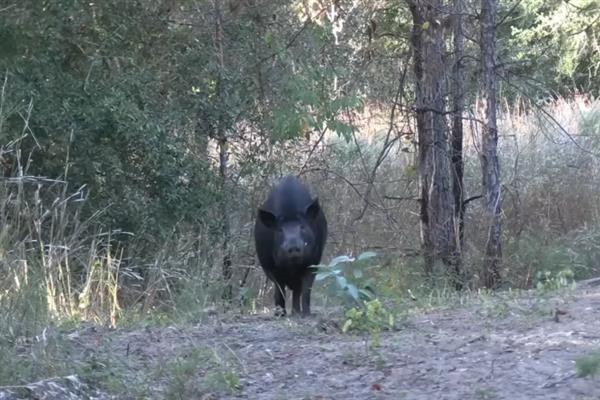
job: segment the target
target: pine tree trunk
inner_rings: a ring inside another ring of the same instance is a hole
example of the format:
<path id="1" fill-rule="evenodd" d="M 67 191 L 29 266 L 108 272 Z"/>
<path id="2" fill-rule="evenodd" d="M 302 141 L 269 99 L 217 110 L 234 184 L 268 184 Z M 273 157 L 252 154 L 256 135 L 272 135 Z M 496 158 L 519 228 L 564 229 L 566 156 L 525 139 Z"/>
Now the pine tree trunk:
<path id="1" fill-rule="evenodd" d="M 222 272 L 224 286 L 223 299 L 229 301 L 232 297 L 232 263 L 230 251 L 230 239 L 231 235 L 229 217 L 228 196 L 226 195 L 228 174 L 228 140 L 224 126 L 223 119 L 219 117 L 216 128 L 215 136 L 218 142 L 220 187 L 222 195 L 221 206 L 222 249 L 223 253 Z M 216 89 L 220 107 L 225 107 L 221 100 L 223 97 L 222 78 L 224 74 L 223 25 L 223 18 L 220 0 L 214 0 L 215 20 L 215 48 L 218 61 L 219 71 Z"/>
<path id="2" fill-rule="evenodd" d="M 453 35 L 454 59 L 452 77 L 453 120 L 452 129 L 451 147 L 452 171 L 452 182 L 454 201 L 454 223 L 458 238 L 452 259 L 457 281 L 457 288 L 462 287 L 461 272 L 462 256 L 462 252 L 464 245 L 464 217 L 465 211 L 463 181 L 464 171 L 463 154 L 463 130 L 464 92 L 464 66 L 463 59 L 464 55 L 463 12 L 463 0 L 454 0 L 453 21 Z"/>
<path id="3" fill-rule="evenodd" d="M 443 2 L 439 0 L 431 1 L 409 1 L 413 21 L 412 41 L 414 58 L 414 72 L 416 80 L 416 91 L 415 95 L 418 141 L 421 202 L 421 234 L 426 274 L 432 274 L 436 260 L 441 259 L 447 266 L 450 262 L 457 244 L 454 226 L 454 202 L 452 194 L 451 165 L 448 141 L 448 129 L 444 118 L 445 106 L 444 100 L 446 77 L 446 68 L 443 61 L 444 47 L 443 25 L 439 22 L 443 20 L 442 10 Z"/>
<path id="4" fill-rule="evenodd" d="M 502 233 L 501 217 L 502 203 L 500 177 L 500 169 L 497 151 L 498 136 L 497 123 L 497 85 L 495 72 L 496 60 L 496 22 L 497 0 L 482 0 L 481 19 L 481 36 L 480 41 L 482 69 L 482 95 L 484 106 L 484 122 L 482 132 L 481 160 L 483 189 L 485 194 L 485 201 L 488 227 L 488 231 L 483 268 L 483 277 L 484 285 L 488 288 L 494 288 L 498 286 L 500 279 L 500 267 L 502 259 L 501 232 Z"/>

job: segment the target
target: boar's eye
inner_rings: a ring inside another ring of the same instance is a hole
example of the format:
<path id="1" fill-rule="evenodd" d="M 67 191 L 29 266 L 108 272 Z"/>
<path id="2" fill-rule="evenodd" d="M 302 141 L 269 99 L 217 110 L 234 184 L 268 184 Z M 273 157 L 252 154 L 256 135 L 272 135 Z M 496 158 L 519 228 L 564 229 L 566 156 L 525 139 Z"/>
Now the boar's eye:
<path id="1" fill-rule="evenodd" d="M 307 247 L 308 246 L 308 242 L 304 242 L 304 246 Z"/>

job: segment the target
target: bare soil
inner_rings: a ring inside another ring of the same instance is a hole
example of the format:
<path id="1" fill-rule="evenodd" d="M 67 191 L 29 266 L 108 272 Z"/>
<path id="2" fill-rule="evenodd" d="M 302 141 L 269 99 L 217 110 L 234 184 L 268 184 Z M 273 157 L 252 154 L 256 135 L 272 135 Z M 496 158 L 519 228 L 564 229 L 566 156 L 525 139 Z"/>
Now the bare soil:
<path id="1" fill-rule="evenodd" d="M 517 296 L 482 297 L 450 309 L 413 314 L 398 322 L 398 330 L 382 333 L 380 347 L 372 348 L 370 337 L 344 334 L 338 329 L 342 321 L 318 315 L 311 318 L 276 318 L 266 315 L 240 316 L 213 316 L 196 325 L 111 330 L 106 328 L 89 327 L 64 334 L 75 374 L 79 373 L 87 391 L 81 389 L 70 398 L 102 398 L 285 399 L 600 399 L 600 376 L 578 377 L 575 361 L 600 349 L 600 287 L 588 282 L 571 292 L 548 299 L 534 293 Z M 5 390 L 0 388 L 0 399 L 21 398 Z M 31 390 L 31 398 L 53 398 Z"/>

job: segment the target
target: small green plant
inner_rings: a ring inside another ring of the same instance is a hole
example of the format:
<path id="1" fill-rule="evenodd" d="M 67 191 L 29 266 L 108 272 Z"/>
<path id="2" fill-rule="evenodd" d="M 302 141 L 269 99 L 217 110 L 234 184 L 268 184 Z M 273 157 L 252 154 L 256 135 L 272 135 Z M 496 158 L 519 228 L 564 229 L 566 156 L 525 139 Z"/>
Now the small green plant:
<path id="1" fill-rule="evenodd" d="M 387 310 L 376 296 L 370 279 L 365 278 L 363 268 L 366 261 L 376 256 L 375 252 L 364 252 L 356 258 L 341 256 L 335 258 L 326 266 L 318 266 L 320 272 L 316 275 L 316 280 L 322 280 L 333 277 L 338 290 L 350 306 L 346 311 L 344 324 L 342 329 L 344 333 L 351 332 L 361 332 L 372 336 L 371 346 L 378 347 L 380 343 L 380 333 L 383 329 L 394 328 L 394 315 Z"/>
<path id="2" fill-rule="evenodd" d="M 365 332 L 371 335 L 372 339 L 371 343 L 374 348 L 380 346 L 380 334 L 382 330 L 394 328 L 394 318 L 393 314 L 386 310 L 378 298 L 365 302 L 364 307 L 354 307 L 346 312 L 346 320 L 342 328 L 343 333 L 352 332 Z"/>
<path id="3" fill-rule="evenodd" d="M 538 272 L 536 276 L 537 280 L 536 288 L 540 293 L 544 294 L 565 289 L 574 288 L 575 283 L 573 270 L 566 268 L 554 273 L 546 270 Z"/>
<path id="4" fill-rule="evenodd" d="M 196 349 L 184 358 L 173 361 L 169 368 L 170 370 L 171 379 L 167 397 L 170 399 L 176 399 L 185 398 L 189 395 L 194 394 L 191 385 L 193 385 L 194 377 L 199 374 L 199 371 L 202 365 L 207 363 L 208 359 L 207 354 Z"/>
<path id="5" fill-rule="evenodd" d="M 476 399 L 485 400 L 491 400 L 497 398 L 497 396 L 496 392 L 492 389 L 484 388 L 480 388 L 482 389 L 477 389 L 475 392 Z"/>
<path id="6" fill-rule="evenodd" d="M 576 367 L 578 376 L 581 377 L 593 376 L 597 374 L 600 370 L 600 352 L 596 351 L 586 356 L 579 358 L 576 362 Z"/>
<path id="7" fill-rule="evenodd" d="M 206 348 L 197 348 L 184 357 L 179 358 L 168 365 L 166 370 L 160 371 L 169 377 L 170 381 L 167 398 L 172 399 L 181 399 L 194 398 L 209 392 L 223 392 L 234 393 L 242 389 L 241 378 L 232 364 L 218 355 L 215 351 L 211 351 Z"/>
<path id="8" fill-rule="evenodd" d="M 240 390 L 242 386 L 240 377 L 238 373 L 233 369 L 225 369 L 223 370 L 217 371 L 207 375 L 205 379 L 208 387 L 213 388 L 217 390 L 220 389 L 230 393 L 236 392 Z"/>
<path id="9" fill-rule="evenodd" d="M 511 307 L 509 303 L 510 299 L 505 296 L 503 296 L 485 291 L 481 291 L 479 298 L 481 302 L 481 312 L 488 318 L 494 319 L 507 317 L 511 311 Z"/>
<path id="10" fill-rule="evenodd" d="M 111 393 L 126 393 L 134 388 L 137 390 L 137 386 L 129 387 L 122 378 L 125 375 L 127 367 L 122 360 L 110 354 L 93 354 L 90 358 L 86 360 L 79 373 L 84 377 L 86 381 L 93 382 L 101 387 Z"/>

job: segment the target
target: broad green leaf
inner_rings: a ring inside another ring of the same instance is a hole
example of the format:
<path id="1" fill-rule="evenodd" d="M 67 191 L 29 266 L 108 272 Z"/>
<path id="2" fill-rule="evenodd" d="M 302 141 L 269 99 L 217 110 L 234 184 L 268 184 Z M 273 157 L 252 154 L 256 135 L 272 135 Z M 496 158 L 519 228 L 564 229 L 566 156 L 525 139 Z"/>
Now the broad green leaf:
<path id="1" fill-rule="evenodd" d="M 358 256 L 357 260 L 360 261 L 375 257 L 378 255 L 376 253 L 371 251 L 366 251 L 368 252 L 364 252 Z"/>
<path id="2" fill-rule="evenodd" d="M 336 278 L 338 284 L 342 289 L 346 289 L 347 287 L 347 281 L 345 277 L 337 275 Z"/>
<path id="3" fill-rule="evenodd" d="M 359 293 L 361 294 L 364 299 L 370 300 L 374 298 L 374 294 L 371 290 L 365 289 L 359 289 Z"/>
<path id="4" fill-rule="evenodd" d="M 354 300 L 358 301 L 359 299 L 359 291 L 357 287 L 355 285 L 349 284 L 347 287 L 350 295 Z"/>
<path id="5" fill-rule="evenodd" d="M 334 275 L 334 272 L 332 271 L 323 271 L 325 272 L 320 272 L 315 276 L 315 280 L 320 281 L 330 276 Z"/>
<path id="6" fill-rule="evenodd" d="M 337 265 L 338 264 L 348 262 L 354 262 L 355 260 L 354 258 L 347 256 L 340 256 L 336 257 L 330 262 L 329 267 L 333 267 Z"/>

